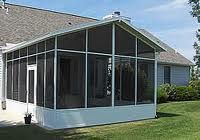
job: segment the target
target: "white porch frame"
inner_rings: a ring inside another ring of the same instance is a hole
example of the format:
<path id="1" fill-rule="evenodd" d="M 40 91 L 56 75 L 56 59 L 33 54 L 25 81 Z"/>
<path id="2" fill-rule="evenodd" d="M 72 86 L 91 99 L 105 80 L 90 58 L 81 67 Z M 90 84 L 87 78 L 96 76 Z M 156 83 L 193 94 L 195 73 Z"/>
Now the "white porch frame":
<path id="1" fill-rule="evenodd" d="M 36 56 L 40 54 L 44 54 L 45 55 L 44 66 L 44 105 L 45 107 L 46 89 L 46 58 L 46 54 L 49 52 L 54 52 L 54 84 L 54 89 L 53 94 L 54 98 L 53 109 L 42 107 L 45 111 L 49 111 L 54 114 L 56 115 L 54 116 L 50 116 L 56 120 L 61 117 L 58 115 L 63 114 L 67 115 L 66 112 L 74 115 L 74 112 L 80 111 L 80 113 L 83 113 L 86 117 L 85 112 L 91 111 L 98 114 L 99 112 L 104 113 L 104 111 L 108 111 L 108 114 L 110 111 L 110 115 L 114 113 L 119 116 L 117 116 L 119 121 L 123 120 L 120 116 L 119 112 L 112 112 L 112 109 L 116 111 L 118 108 L 121 112 L 124 108 L 126 113 L 130 113 L 131 109 L 135 107 L 137 111 L 145 107 L 147 112 L 150 107 L 150 111 L 154 114 L 152 116 L 152 113 L 149 117 L 156 116 L 157 94 L 157 53 L 155 53 L 155 59 L 138 57 L 137 54 L 138 48 L 137 43 L 138 39 L 143 40 L 132 34 L 132 35 L 136 37 L 136 45 L 135 56 L 131 56 L 117 55 L 115 53 L 116 38 L 115 35 L 116 27 L 116 23 L 112 22 L 112 54 L 99 53 L 93 52 L 89 52 L 88 49 L 88 28 L 84 29 L 86 42 L 85 43 L 85 51 L 81 51 L 69 50 L 58 49 L 58 40 L 57 38 L 59 35 L 52 36 L 55 38 L 55 48 L 52 50 L 42 52 L 31 55 L 28 55 L 24 57 L 21 57 L 14 59 L 6 61 L 6 66 L 8 61 L 9 62 L 14 62 L 14 60 L 18 60 L 23 58 L 27 58 L 32 56 Z M 58 51 L 74 53 L 78 53 L 85 54 L 85 107 L 83 108 L 69 109 L 57 109 L 57 102 L 56 98 L 57 94 L 57 61 L 58 57 L 57 55 Z M 106 56 L 112 57 L 112 106 L 108 107 L 104 107 L 88 108 L 87 104 L 88 86 L 88 54 L 92 54 Z M 119 106 L 115 106 L 115 57 L 126 58 L 130 58 L 135 59 L 135 103 L 131 105 Z M 137 93 L 138 89 L 137 88 L 138 60 L 148 60 L 152 62 L 154 62 L 155 77 L 154 86 L 154 103 L 150 104 L 137 104 Z M 144 112 L 144 119 L 148 117 L 148 113 Z M 132 119 L 123 115 L 122 116 L 127 119 L 124 120 L 131 120 Z M 99 122 L 95 124 L 101 124 L 101 122 Z M 7 86 L 7 82 L 6 81 L 5 87 Z M 46 47 L 46 40 L 45 42 L 45 49 Z M 36 58 L 36 65 L 37 63 L 37 56 Z M 36 82 L 37 80 L 37 75 L 35 80 Z M 135 120 L 138 120 L 137 116 Z M 85 124 L 81 124 L 82 127 Z M 28 60 L 27 62 L 27 67 L 28 65 Z M 6 68 L 6 73 L 7 71 L 7 66 Z M 142 115 L 142 110 L 140 112 Z M 37 70 L 36 68 L 36 72 L 37 74 Z M 34 102 L 35 104 L 36 106 L 36 102 Z M 73 31 L 76 32 L 78 31 Z M 28 74 L 27 77 L 28 79 Z M 10 99 L 9 102 L 11 101 Z"/>

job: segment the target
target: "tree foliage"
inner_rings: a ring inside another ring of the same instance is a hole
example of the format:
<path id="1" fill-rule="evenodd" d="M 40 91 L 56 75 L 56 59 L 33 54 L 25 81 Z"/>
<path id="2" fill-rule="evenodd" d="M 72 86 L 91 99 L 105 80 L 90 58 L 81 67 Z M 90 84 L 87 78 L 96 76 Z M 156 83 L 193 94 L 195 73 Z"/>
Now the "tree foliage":
<path id="1" fill-rule="evenodd" d="M 196 55 L 194 56 L 194 60 L 196 64 L 197 67 L 200 68 L 200 29 L 198 29 L 196 33 L 197 40 L 194 44 L 193 46 L 196 52 Z M 199 18 L 200 20 L 200 0 L 189 0 L 189 4 L 190 4 L 192 8 L 191 15 L 194 17 L 198 19 Z"/>
<path id="2" fill-rule="evenodd" d="M 194 44 L 193 46 L 195 50 L 196 55 L 195 53 L 194 57 L 195 58 L 193 58 L 196 65 L 195 69 L 193 66 L 191 73 L 192 80 L 193 79 L 199 79 L 200 77 L 200 29 L 198 29 L 196 33 L 197 40 Z M 191 12 L 190 12 L 193 17 L 197 18 L 197 20 L 200 24 L 200 0 L 189 0 L 189 3 L 192 9 Z"/>
<path id="3" fill-rule="evenodd" d="M 199 17 L 200 15 L 200 0 L 189 0 L 189 4 L 191 5 L 192 9 L 191 13 L 193 16 L 194 17 Z"/>

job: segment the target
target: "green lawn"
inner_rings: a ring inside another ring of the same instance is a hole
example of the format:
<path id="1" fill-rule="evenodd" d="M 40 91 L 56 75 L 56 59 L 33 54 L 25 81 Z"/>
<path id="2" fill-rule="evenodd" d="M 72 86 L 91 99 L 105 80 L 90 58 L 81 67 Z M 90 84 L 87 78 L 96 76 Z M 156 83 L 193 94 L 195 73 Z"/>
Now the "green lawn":
<path id="1" fill-rule="evenodd" d="M 155 119 L 135 122 L 125 123 L 110 125 L 94 127 L 78 129 L 64 130 L 50 131 L 44 130 L 38 127 L 33 125 L 29 126 L 19 126 L 7 128 L 0 128 L 0 140 L 7 140 L 11 139 L 16 140 L 20 140 L 24 139 L 29 140 L 29 139 L 34 140 L 62 140 L 75 139 L 80 140 L 84 139 L 99 140 L 109 139 L 118 140 L 161 140 L 200 140 L 200 101 L 193 101 L 189 102 L 184 102 L 168 103 L 159 105 L 158 112 L 160 119 Z"/>

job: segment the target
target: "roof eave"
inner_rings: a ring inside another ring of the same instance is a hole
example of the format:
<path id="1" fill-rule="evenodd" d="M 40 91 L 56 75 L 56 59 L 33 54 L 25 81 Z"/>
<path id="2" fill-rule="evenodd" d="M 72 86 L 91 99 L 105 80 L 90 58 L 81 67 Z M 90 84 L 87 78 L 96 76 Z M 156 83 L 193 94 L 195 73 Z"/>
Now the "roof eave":
<path id="1" fill-rule="evenodd" d="M 189 63 L 187 64 L 183 63 L 179 63 L 167 62 L 159 61 L 158 59 L 158 64 L 167 65 L 172 65 L 185 66 L 189 67 L 194 66 L 195 66 L 195 64 L 191 62 L 189 65 Z"/>

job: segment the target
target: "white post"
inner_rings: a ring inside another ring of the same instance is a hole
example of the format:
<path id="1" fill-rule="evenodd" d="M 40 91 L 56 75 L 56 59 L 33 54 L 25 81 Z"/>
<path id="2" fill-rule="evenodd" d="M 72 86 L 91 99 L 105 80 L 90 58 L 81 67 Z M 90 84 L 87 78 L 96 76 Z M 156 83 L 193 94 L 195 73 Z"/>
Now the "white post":
<path id="1" fill-rule="evenodd" d="M 159 54 L 159 53 L 156 52 L 155 55 L 155 81 L 154 79 L 155 82 L 154 87 L 155 85 L 154 91 L 155 89 L 154 93 L 154 97 L 155 111 L 155 118 L 157 115 L 156 111 L 157 109 L 157 62 Z"/>
<path id="2" fill-rule="evenodd" d="M 6 95 L 5 92 L 6 94 L 5 90 L 6 92 L 5 88 L 5 84 L 6 80 L 5 79 L 6 75 L 5 77 L 6 71 L 6 60 L 5 53 L 4 55 L 1 51 L 2 55 L 2 84 L 1 82 L 2 86 L 1 84 L 2 88 L 1 94 L 2 92 L 1 96 L 1 100 L 4 101 L 6 100 Z"/>
<path id="3" fill-rule="evenodd" d="M 137 105 L 137 80 L 138 82 L 137 77 L 138 77 L 137 74 L 138 74 L 137 69 L 138 69 L 137 64 L 137 53 L 138 45 L 137 44 L 138 40 L 136 36 L 136 41 L 135 44 L 136 48 L 135 52 L 136 50 L 135 57 L 136 55 L 135 62 L 135 105 Z"/>
<path id="4" fill-rule="evenodd" d="M 56 98 L 57 84 L 56 85 L 57 81 L 57 36 L 55 36 L 55 49 L 54 54 L 55 52 L 54 57 L 54 110 L 56 110 Z"/>
<path id="5" fill-rule="evenodd" d="M 114 107 L 114 103 L 115 89 L 115 25 L 113 22 L 112 29 L 112 107 Z"/>
<path id="6" fill-rule="evenodd" d="M 6 52 L 5 59 L 5 75 L 4 79 L 5 78 L 4 84 L 5 88 L 4 86 L 5 96 L 5 102 L 7 98 L 7 54 Z"/>
<path id="7" fill-rule="evenodd" d="M 46 98 L 46 51 L 44 54 L 44 98 L 43 100 L 44 104 L 44 108 L 46 105 L 46 100 L 45 102 Z M 45 52 L 46 50 L 46 39 L 44 43 L 45 43 Z"/>
<path id="8" fill-rule="evenodd" d="M 88 69 L 88 29 L 86 29 L 86 45 L 85 43 L 86 47 L 86 51 L 85 62 L 85 108 L 87 108 L 87 95 L 88 95 L 87 93 L 88 89 L 87 91 L 88 77 L 88 73 L 87 75 L 88 71 L 87 73 Z"/>

